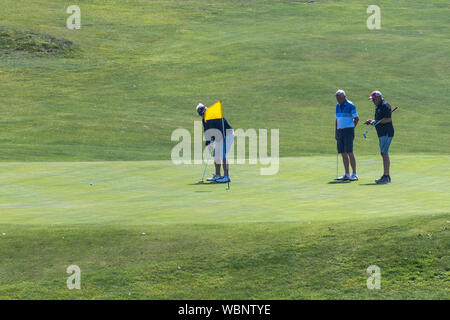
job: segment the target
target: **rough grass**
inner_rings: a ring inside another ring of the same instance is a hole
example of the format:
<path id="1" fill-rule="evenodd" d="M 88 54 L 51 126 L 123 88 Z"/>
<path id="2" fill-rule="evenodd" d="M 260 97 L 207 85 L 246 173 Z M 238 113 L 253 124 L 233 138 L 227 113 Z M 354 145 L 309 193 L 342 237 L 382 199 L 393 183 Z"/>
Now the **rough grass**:
<path id="1" fill-rule="evenodd" d="M 72 41 L 64 39 L 59 39 L 49 35 L 35 32 L 22 30 L 15 28 L 0 26 L 0 54 L 9 55 L 19 53 L 25 53 L 38 56 L 55 55 L 67 57 L 74 56 L 77 48 Z"/>

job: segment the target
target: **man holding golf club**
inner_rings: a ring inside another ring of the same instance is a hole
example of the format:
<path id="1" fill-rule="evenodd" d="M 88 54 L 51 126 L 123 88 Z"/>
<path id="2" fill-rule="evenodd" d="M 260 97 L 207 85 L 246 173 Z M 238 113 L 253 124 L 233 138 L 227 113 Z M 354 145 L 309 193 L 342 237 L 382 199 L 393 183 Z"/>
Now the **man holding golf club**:
<path id="1" fill-rule="evenodd" d="M 385 184 L 391 182 L 390 171 L 390 167 L 389 148 L 393 138 L 394 134 L 394 128 L 392 123 L 391 114 L 393 112 L 390 105 L 383 98 L 381 92 L 377 91 L 373 91 L 369 98 L 374 103 L 375 107 L 375 120 L 369 119 L 364 124 L 375 126 L 378 135 L 380 152 L 383 160 L 384 173 L 382 177 L 374 182 L 378 184 Z"/>
<path id="2" fill-rule="evenodd" d="M 347 180 L 354 181 L 358 180 L 358 177 L 356 173 L 356 161 L 353 152 L 353 143 L 355 134 L 354 133 L 356 127 L 359 120 L 355 105 L 346 98 L 346 93 L 342 90 L 338 90 L 335 95 L 337 100 L 335 116 L 336 117 L 335 128 L 335 138 L 337 142 L 337 150 L 342 156 L 344 166 L 345 170 L 345 174 L 335 179 L 341 181 Z M 350 175 L 349 168 L 349 163 L 352 168 L 352 175 Z"/>
<path id="3" fill-rule="evenodd" d="M 224 117 L 223 119 L 213 119 L 205 121 L 204 117 L 207 109 L 203 104 L 199 103 L 196 108 L 198 115 L 202 117 L 202 121 L 207 145 L 210 153 L 214 152 L 215 173 L 212 178 L 208 178 L 207 181 L 222 183 L 228 183 L 231 181 L 229 177 L 228 165 L 226 157 L 234 140 L 234 133 L 232 128 Z M 223 140 L 226 139 L 225 154 L 223 154 Z M 223 167 L 224 175 L 221 177 L 221 159 L 223 162 Z M 208 130 L 210 130 L 210 134 L 208 134 Z M 226 130 L 224 133 L 222 129 Z"/>

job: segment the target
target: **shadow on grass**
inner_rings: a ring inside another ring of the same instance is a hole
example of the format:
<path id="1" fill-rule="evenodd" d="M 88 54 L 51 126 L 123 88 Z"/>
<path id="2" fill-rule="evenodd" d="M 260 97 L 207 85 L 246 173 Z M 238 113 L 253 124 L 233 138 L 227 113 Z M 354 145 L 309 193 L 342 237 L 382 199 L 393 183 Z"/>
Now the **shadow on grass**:
<path id="1" fill-rule="evenodd" d="M 204 185 L 218 185 L 218 183 L 214 182 L 205 182 L 207 183 L 203 182 L 204 183 L 200 182 L 196 182 L 198 183 L 191 183 L 187 185 L 191 185 L 195 186 L 199 185 L 197 186 Z"/>
<path id="2" fill-rule="evenodd" d="M 331 181 L 327 183 L 329 184 L 345 184 L 350 183 L 352 182 L 348 180 L 345 180 L 341 181 Z"/>

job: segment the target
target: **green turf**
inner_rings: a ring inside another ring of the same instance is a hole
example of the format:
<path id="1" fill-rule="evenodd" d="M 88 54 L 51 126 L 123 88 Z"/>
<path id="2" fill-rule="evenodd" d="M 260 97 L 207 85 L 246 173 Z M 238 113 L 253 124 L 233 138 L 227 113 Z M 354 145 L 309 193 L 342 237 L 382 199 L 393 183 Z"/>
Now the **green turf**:
<path id="1" fill-rule="evenodd" d="M 402 108 L 393 116 L 397 132 L 396 152 L 431 152 L 448 154 L 450 148 L 449 115 L 445 109 L 448 105 L 449 65 L 449 9 L 447 1 L 377 1 L 382 10 L 382 30 L 369 31 L 366 27 L 366 7 L 373 2 L 349 1 L 324 1 L 308 5 L 300 1 L 105 1 L 78 1 L 82 11 L 81 30 L 68 30 L 65 26 L 67 2 L 46 0 L 35 1 L 17 0 L 3 0 L 0 12 L 0 25 L 45 34 L 72 41 L 80 51 L 77 57 L 36 56 L 17 52 L 2 56 L 0 60 L 0 143 L 2 160 L 24 161 L 137 160 L 168 159 L 174 143 L 170 141 L 171 132 L 178 127 L 192 130 L 195 117 L 194 107 L 199 101 L 210 104 L 221 98 L 224 102 L 225 114 L 235 128 L 280 128 L 280 152 L 282 156 L 334 153 L 334 92 L 339 88 L 345 89 L 357 106 L 362 120 L 373 116 L 373 107 L 366 98 L 373 89 L 381 90 L 391 104 Z M 358 152 L 367 154 L 373 152 L 367 145 L 360 145 Z"/>
<path id="2" fill-rule="evenodd" d="M 318 299 L 449 299 L 450 257 L 450 188 L 449 159 L 450 141 L 448 103 L 450 41 L 448 1 L 376 1 L 382 11 L 382 30 L 368 31 L 366 7 L 375 3 L 363 1 L 322 1 L 310 4 L 290 0 L 208 1 L 80 0 L 75 3 L 53 0 L 1 0 L 0 19 L 0 298 L 45 299 L 85 298 L 144 299 L 153 298 Z M 201 166 L 175 166 L 170 162 L 172 130 L 182 127 L 193 132 L 194 106 L 200 101 L 208 105 L 219 99 L 224 101 L 225 115 L 234 128 L 280 129 L 280 172 L 273 176 L 260 176 L 258 166 L 240 165 L 231 166 L 232 188 L 228 192 L 223 185 L 195 185 L 201 174 Z M 381 90 L 389 102 L 400 107 L 393 117 L 396 134 L 391 148 L 393 184 L 383 186 L 372 185 L 382 172 L 374 131 L 365 142 L 358 127 L 355 147 L 361 181 L 354 183 L 327 183 L 335 176 L 334 91 L 342 87 L 357 106 L 362 121 L 373 116 L 373 105 L 366 99 L 373 89 Z M 82 291 L 66 289 L 66 268 L 75 263 L 82 269 Z M 366 289 L 366 267 L 376 264 L 382 269 L 381 290 Z M 67 5 L 81 6 L 81 30 L 66 29 Z"/>
<path id="3" fill-rule="evenodd" d="M 0 188 L 0 232 L 7 234 L 0 237 L 0 298 L 172 298 L 295 299 L 316 298 L 411 299 L 450 298 L 449 285 L 450 267 L 449 156 L 395 156 L 393 183 L 385 186 L 373 185 L 373 180 L 379 172 L 380 162 L 378 158 L 362 157 L 359 162 L 361 181 L 353 183 L 327 183 L 334 174 L 335 157 L 283 158 L 278 176 L 259 176 L 258 166 L 232 166 L 233 180 L 229 191 L 222 185 L 197 185 L 201 166 L 174 166 L 170 161 L 80 163 L 7 163 L 0 165 L 1 174 L 5 182 Z M 73 263 L 82 269 L 82 290 L 73 293 L 65 287 L 65 268 Z M 366 288 L 366 267 L 375 264 L 382 269 L 382 288 L 374 292 Z"/>

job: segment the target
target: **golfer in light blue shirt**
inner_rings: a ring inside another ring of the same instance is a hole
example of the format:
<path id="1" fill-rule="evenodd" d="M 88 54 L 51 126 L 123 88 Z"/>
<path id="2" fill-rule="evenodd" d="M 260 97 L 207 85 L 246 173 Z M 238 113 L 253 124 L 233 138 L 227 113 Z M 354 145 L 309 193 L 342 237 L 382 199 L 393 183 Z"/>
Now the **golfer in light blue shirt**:
<path id="1" fill-rule="evenodd" d="M 354 130 L 359 120 L 355 105 L 351 101 L 347 99 L 345 92 L 339 89 L 336 93 L 336 97 L 337 101 L 335 115 L 336 119 L 335 130 L 335 138 L 337 142 L 337 151 L 342 155 L 345 171 L 344 175 L 335 179 L 336 180 L 347 180 L 354 181 L 359 180 L 356 171 L 356 161 L 353 152 Z M 349 164 L 351 165 L 353 172 L 351 176 L 349 172 Z"/>

